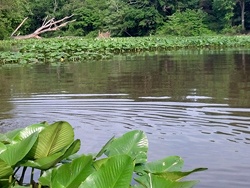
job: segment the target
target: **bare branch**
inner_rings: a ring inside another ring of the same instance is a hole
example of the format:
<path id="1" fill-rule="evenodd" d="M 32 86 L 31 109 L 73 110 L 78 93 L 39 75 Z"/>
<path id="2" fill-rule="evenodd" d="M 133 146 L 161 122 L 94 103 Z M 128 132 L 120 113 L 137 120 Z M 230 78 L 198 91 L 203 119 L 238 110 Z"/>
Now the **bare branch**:
<path id="1" fill-rule="evenodd" d="M 44 26 L 45 25 L 48 18 L 48 16 L 47 16 L 43 19 L 43 23 L 42 26 Z"/>
<path id="2" fill-rule="evenodd" d="M 59 20 L 55 21 L 53 20 L 56 18 L 53 18 L 47 21 L 44 26 L 42 26 L 35 31 L 34 33 L 39 33 L 37 34 L 44 33 L 43 30 L 48 30 L 48 29 L 51 30 L 57 30 L 58 28 L 56 29 L 50 26 L 57 24 L 58 23 L 59 23 L 63 22 L 68 19 L 72 17 L 73 15 L 69 16 L 67 16 Z M 46 32 L 48 31 L 44 31 Z"/>
<path id="3" fill-rule="evenodd" d="M 13 32 L 11 35 L 11 38 L 18 30 L 28 18 L 27 16 L 19 25 Z"/>
<path id="4" fill-rule="evenodd" d="M 67 20 L 73 16 L 72 14 L 71 16 L 67 16 L 59 20 L 55 21 L 55 18 L 50 18 L 52 19 L 48 20 L 47 21 L 48 17 L 45 17 L 43 22 L 42 26 L 35 30 L 32 34 L 21 36 L 13 36 L 27 18 L 23 21 L 13 33 L 11 36 L 12 37 L 14 37 L 16 39 L 36 38 L 42 38 L 39 35 L 43 33 L 51 31 L 55 31 L 65 26 L 71 22 L 73 22 L 76 20 L 66 21 Z"/>
<path id="5" fill-rule="evenodd" d="M 62 27 L 66 26 L 68 23 L 76 21 L 77 20 L 71 20 L 73 21 L 68 21 L 61 24 L 57 26 L 56 25 L 52 27 L 48 27 L 50 28 L 40 30 L 39 33 L 40 34 L 50 31 L 55 31 Z M 54 23 L 55 25 L 55 22 L 49 25 L 52 26 Z"/>

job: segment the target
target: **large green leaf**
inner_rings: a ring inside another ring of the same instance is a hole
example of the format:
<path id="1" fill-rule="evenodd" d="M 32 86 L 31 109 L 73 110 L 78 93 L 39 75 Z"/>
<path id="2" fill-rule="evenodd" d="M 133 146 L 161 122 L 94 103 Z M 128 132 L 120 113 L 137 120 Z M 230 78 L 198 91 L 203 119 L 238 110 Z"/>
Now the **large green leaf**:
<path id="1" fill-rule="evenodd" d="M 106 151 L 107 149 L 113 141 L 115 138 L 114 136 L 109 140 L 108 141 L 96 155 L 94 158 L 95 159 L 102 156 Z"/>
<path id="2" fill-rule="evenodd" d="M 38 132 L 38 133 L 42 131 L 46 126 L 47 126 L 49 125 L 45 122 L 37 124 L 35 124 L 28 126 L 23 129 L 21 129 L 21 130 L 17 132 L 13 138 L 13 142 L 18 142 L 26 138 L 32 134 L 36 132 Z"/>
<path id="3" fill-rule="evenodd" d="M 9 140 L 13 140 L 14 137 L 19 134 L 19 132 L 23 129 L 21 128 L 17 129 L 15 129 L 11 131 L 5 133 L 6 136 Z"/>
<path id="4" fill-rule="evenodd" d="M 33 146 L 36 141 L 38 137 L 38 133 L 33 133 L 33 134 L 26 138 L 14 144 L 10 144 L 6 145 L 7 149 L 1 153 L 0 154 L 0 158 L 5 161 L 5 162 L 11 166 L 13 166 L 15 165 L 23 159 L 27 154 Z"/>
<path id="5" fill-rule="evenodd" d="M 40 132 L 37 141 L 34 146 L 31 150 L 28 156 L 31 158 L 35 159 L 42 158 L 49 156 L 58 152 L 67 147 L 73 142 L 74 138 L 74 132 L 72 127 L 68 122 L 62 121 L 58 121 L 60 122 L 55 122 L 54 124 L 47 126 Z"/>
<path id="6" fill-rule="evenodd" d="M 61 156 L 60 160 L 62 160 L 78 152 L 80 148 L 81 144 L 81 143 L 80 139 L 77 139 L 68 147 L 63 155 L 64 156 Z"/>
<path id="7" fill-rule="evenodd" d="M 28 160 L 21 164 L 23 166 L 32 167 L 43 170 L 46 170 L 54 166 L 59 162 L 65 158 L 75 153 L 79 150 L 80 146 L 80 141 L 81 140 L 77 139 L 70 145 L 69 146 L 64 148 L 63 150 L 51 155 L 33 160 Z"/>
<path id="8" fill-rule="evenodd" d="M 135 160 L 135 163 L 144 163 L 147 161 L 148 141 L 146 136 L 144 132 L 143 131 L 135 130 L 124 134 L 124 135 L 120 137 L 113 140 L 107 147 L 105 153 L 108 156 L 112 156 L 120 154 L 126 154 L 130 156 L 131 158 Z"/>
<path id="9" fill-rule="evenodd" d="M 70 163 L 61 165 L 59 168 L 53 170 L 56 171 L 52 177 L 51 187 L 58 187 L 58 186 L 66 188 L 78 187 L 94 170 L 93 165 L 92 167 L 93 160 L 92 156 L 86 156 L 84 155 L 80 157 L 76 159 L 75 159 Z"/>
<path id="10" fill-rule="evenodd" d="M 135 172 L 140 173 L 144 173 L 148 172 L 153 173 L 157 173 L 169 171 L 179 171 L 182 169 L 184 162 L 182 158 L 178 156 L 170 156 L 163 159 L 151 162 L 144 164 L 140 164 L 135 167 Z"/>
<path id="11" fill-rule="evenodd" d="M 163 177 L 151 174 L 150 172 L 149 174 L 136 178 L 135 179 L 135 180 L 146 188 L 192 188 L 195 184 L 199 183 L 196 181 L 186 181 L 180 182 L 176 181 L 172 181 Z"/>
<path id="12" fill-rule="evenodd" d="M 15 129 L 11 131 L 7 132 L 4 134 L 0 134 L 0 142 L 8 144 L 11 143 L 15 143 L 25 138 L 26 138 L 35 132 L 39 132 L 46 126 L 48 126 L 47 122 L 41 122 L 43 123 L 35 124 L 31 125 L 24 128 Z"/>
<path id="13" fill-rule="evenodd" d="M 0 160 L 0 179 L 4 177 L 8 177 L 8 176 L 12 175 L 13 171 L 13 168 L 3 160 L 1 158 Z"/>
<path id="14" fill-rule="evenodd" d="M 131 157 L 127 155 L 114 155 L 116 156 L 109 157 L 105 164 L 102 164 L 102 165 L 98 171 L 96 171 L 87 177 L 85 181 L 78 187 L 80 188 L 125 188 L 129 187 L 131 180 L 133 172 L 134 167 L 134 163 Z"/>

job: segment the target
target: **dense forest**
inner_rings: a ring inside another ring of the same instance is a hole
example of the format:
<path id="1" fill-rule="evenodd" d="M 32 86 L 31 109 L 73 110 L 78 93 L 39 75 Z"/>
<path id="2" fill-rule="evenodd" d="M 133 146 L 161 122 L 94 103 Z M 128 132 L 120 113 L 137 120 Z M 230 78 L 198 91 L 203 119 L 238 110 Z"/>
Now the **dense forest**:
<path id="1" fill-rule="evenodd" d="M 246 33 L 250 28 L 250 10 L 246 7 L 250 7 L 250 0 L 157 0 L 0 0 L 0 39 L 10 38 L 11 34 L 24 18 L 29 17 L 18 31 L 20 35 L 31 33 L 43 24 L 45 17 L 60 19 L 70 15 L 75 15 L 71 18 L 77 20 L 55 32 L 48 32 L 42 35 L 53 36 L 82 36 L 93 37 L 97 36 L 98 31 L 110 31 L 112 36 L 124 37 L 129 36 L 170 35 L 189 36 L 215 34 L 229 34 Z"/>

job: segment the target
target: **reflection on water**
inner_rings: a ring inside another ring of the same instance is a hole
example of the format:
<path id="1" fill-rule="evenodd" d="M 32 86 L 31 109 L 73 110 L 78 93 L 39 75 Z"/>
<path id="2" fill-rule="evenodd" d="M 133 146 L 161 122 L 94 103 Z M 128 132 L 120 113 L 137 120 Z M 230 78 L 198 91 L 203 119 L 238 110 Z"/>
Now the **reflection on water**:
<path id="1" fill-rule="evenodd" d="M 101 62 L 86 62 L 78 64 L 68 64 L 55 66 L 47 65 L 39 65 L 32 67 L 28 67 L 5 69 L 0 69 L 0 130 L 5 131 L 45 120 L 49 122 L 60 120 L 67 120 L 75 127 L 76 137 L 82 140 L 81 152 L 96 152 L 110 138 L 114 135 L 119 135 L 131 129 L 140 129 L 145 131 L 149 138 L 149 160 L 158 159 L 170 155 L 181 155 L 186 162 L 185 169 L 190 169 L 201 166 L 208 167 L 209 171 L 195 174 L 191 177 L 202 181 L 197 187 L 214 188 L 212 187 L 242 188 L 249 187 L 250 145 L 250 51 L 239 50 L 233 51 L 192 51 L 168 52 L 152 56 L 148 55 L 119 57 L 113 61 Z"/>

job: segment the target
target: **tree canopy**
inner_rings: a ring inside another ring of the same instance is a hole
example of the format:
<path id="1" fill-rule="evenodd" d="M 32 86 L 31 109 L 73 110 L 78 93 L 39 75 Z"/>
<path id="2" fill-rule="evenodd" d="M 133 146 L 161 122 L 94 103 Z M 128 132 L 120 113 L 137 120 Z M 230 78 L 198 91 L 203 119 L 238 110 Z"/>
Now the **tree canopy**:
<path id="1" fill-rule="evenodd" d="M 14 30 L 25 17 L 29 18 L 27 22 L 19 29 L 20 34 L 29 34 L 41 26 L 45 17 L 60 19 L 66 16 L 73 14 L 76 21 L 70 24 L 58 31 L 51 33 L 46 33 L 43 35 L 78 36 L 88 36 L 90 37 L 97 36 L 98 31 L 110 31 L 112 36 L 145 36 L 157 34 L 166 35 L 199 35 L 213 33 L 225 33 L 234 34 L 246 31 L 250 29 L 250 11 L 244 7 L 250 6 L 250 0 L 182 0 L 178 1 L 174 0 L 0 0 L 0 39 L 8 38 Z"/>

